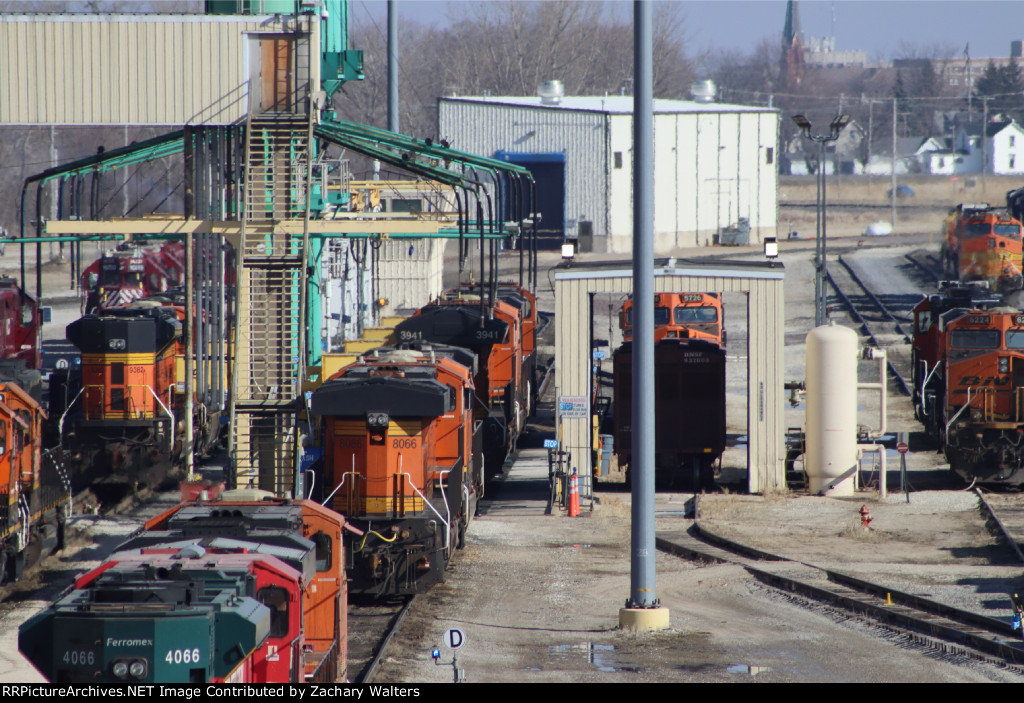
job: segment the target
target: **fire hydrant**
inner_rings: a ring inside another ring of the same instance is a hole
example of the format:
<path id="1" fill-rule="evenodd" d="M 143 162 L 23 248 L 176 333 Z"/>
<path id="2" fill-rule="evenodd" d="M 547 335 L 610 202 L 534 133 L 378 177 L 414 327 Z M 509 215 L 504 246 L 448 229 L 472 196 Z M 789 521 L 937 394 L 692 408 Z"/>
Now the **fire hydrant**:
<path id="1" fill-rule="evenodd" d="M 860 512 L 862 523 L 863 528 L 869 528 L 869 524 L 873 519 L 870 515 L 868 509 L 866 505 L 862 505 L 859 512 Z"/>

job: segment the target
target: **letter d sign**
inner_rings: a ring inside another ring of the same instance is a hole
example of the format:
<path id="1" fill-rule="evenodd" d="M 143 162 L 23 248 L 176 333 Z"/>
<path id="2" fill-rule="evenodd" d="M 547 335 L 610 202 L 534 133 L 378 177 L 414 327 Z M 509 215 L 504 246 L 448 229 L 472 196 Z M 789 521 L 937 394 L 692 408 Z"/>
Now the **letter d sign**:
<path id="1" fill-rule="evenodd" d="M 465 642 L 465 637 L 463 632 L 457 628 L 451 628 L 446 631 L 443 636 L 443 641 L 446 647 L 453 650 L 462 647 Z"/>

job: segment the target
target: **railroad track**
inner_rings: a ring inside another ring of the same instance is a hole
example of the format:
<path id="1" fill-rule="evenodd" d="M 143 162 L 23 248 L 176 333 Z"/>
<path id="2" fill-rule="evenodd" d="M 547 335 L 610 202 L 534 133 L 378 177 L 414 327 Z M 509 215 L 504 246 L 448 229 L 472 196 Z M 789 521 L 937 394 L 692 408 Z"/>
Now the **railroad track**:
<path id="1" fill-rule="evenodd" d="M 1024 539 L 1024 494 L 1017 492 L 995 494 L 991 493 L 987 494 L 977 487 L 973 490 L 979 498 L 983 509 L 996 529 L 1015 552 L 1019 560 L 1024 564 L 1024 548 L 1021 543 Z"/>
<path id="2" fill-rule="evenodd" d="M 905 254 L 904 257 L 930 283 L 938 284 L 943 278 L 942 267 L 938 257 L 931 253 L 923 253 L 918 251 Z"/>
<path id="3" fill-rule="evenodd" d="M 416 596 L 410 596 L 382 603 L 364 604 L 350 603 L 348 615 L 348 662 L 349 676 L 354 683 L 363 684 L 371 682 L 387 652 L 394 635 L 398 632 Z"/>
<path id="4" fill-rule="evenodd" d="M 1024 643 L 1008 622 L 964 610 L 845 574 L 747 547 L 713 534 L 694 523 L 688 532 L 656 540 L 658 549 L 692 560 L 738 564 L 763 583 L 799 597 L 844 610 L 881 628 L 894 639 L 938 654 L 988 663 L 1024 676 Z"/>
<path id="5" fill-rule="evenodd" d="M 899 311 L 900 317 L 873 291 L 867 286 L 849 263 L 841 256 L 837 260 L 838 265 L 829 267 L 826 271 L 828 282 L 851 317 L 860 327 L 863 335 L 877 348 L 887 349 L 909 344 L 912 340 L 909 330 L 903 324 L 908 321 L 903 310 Z M 905 361 L 895 354 L 887 357 L 887 367 L 899 390 L 906 396 L 912 395 L 910 385 L 906 379 L 910 371 L 909 359 Z"/>

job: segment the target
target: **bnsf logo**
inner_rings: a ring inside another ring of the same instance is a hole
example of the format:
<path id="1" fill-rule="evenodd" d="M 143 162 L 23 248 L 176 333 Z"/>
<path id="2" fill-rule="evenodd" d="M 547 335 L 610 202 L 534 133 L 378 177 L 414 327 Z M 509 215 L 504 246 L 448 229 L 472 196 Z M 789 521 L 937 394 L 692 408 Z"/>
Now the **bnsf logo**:
<path id="1" fill-rule="evenodd" d="M 1003 386 L 1009 384 L 1009 376 L 990 376 L 983 378 L 979 376 L 964 375 L 957 384 L 959 386 L 981 387 L 994 386 Z"/>

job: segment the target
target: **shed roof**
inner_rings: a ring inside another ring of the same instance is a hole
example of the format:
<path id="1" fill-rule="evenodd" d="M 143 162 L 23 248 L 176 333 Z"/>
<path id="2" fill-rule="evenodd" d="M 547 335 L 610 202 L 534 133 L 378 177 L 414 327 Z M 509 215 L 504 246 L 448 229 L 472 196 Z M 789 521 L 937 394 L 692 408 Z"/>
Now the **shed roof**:
<path id="1" fill-rule="evenodd" d="M 611 114 L 633 114 L 634 97 L 630 95 L 615 95 L 613 96 L 566 96 L 557 104 L 544 104 L 538 96 L 464 96 L 442 97 L 441 101 L 481 103 L 516 107 L 526 107 L 542 109 L 599 112 Z M 691 101 L 662 99 L 653 99 L 653 109 L 655 113 L 675 114 L 680 113 L 777 113 L 778 109 L 772 108 L 711 102 L 707 103 Z"/>

